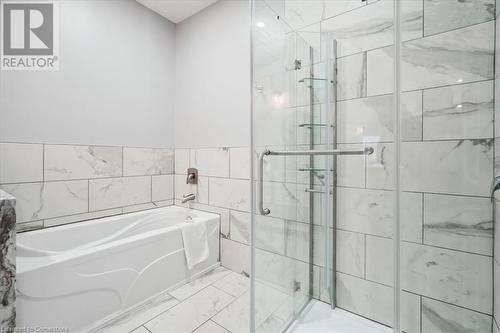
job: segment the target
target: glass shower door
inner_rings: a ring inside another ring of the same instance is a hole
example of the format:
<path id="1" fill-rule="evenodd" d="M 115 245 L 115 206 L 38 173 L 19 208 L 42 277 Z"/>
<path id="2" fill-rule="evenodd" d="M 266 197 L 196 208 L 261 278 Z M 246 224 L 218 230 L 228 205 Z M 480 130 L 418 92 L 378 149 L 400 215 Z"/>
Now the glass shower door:
<path id="1" fill-rule="evenodd" d="M 297 193 L 296 175 L 290 173 L 287 167 L 293 163 L 297 165 L 297 159 L 292 160 L 284 156 L 268 156 L 263 162 L 262 176 L 258 171 L 258 154 L 266 149 L 276 151 L 283 151 L 296 147 L 297 135 L 295 106 L 300 92 L 296 76 L 302 65 L 296 57 L 296 35 L 279 14 L 264 1 L 254 1 L 253 27 L 254 31 L 253 44 L 253 142 L 255 170 L 254 177 L 256 184 L 262 181 L 265 204 L 272 211 L 265 215 L 258 212 L 254 214 L 253 259 L 253 311 L 252 322 L 255 331 L 282 331 L 294 319 L 298 309 L 304 306 L 309 300 L 310 272 L 308 261 L 310 256 L 310 232 L 308 224 L 297 223 L 298 215 L 307 215 L 306 193 Z"/>
<path id="2" fill-rule="evenodd" d="M 253 5 L 253 95 L 252 122 L 254 175 L 253 258 L 252 281 L 253 285 L 252 321 L 254 331 L 284 331 L 314 298 L 389 326 L 393 325 L 393 308 L 392 269 L 386 262 L 392 258 L 392 237 L 395 209 L 393 161 L 390 156 L 394 141 L 392 89 L 379 96 L 375 90 L 389 77 L 369 75 L 378 69 L 369 66 L 379 55 L 374 47 L 392 47 L 392 1 L 382 0 L 353 6 L 354 1 L 274 1 L 254 0 Z M 368 17 L 367 37 L 360 36 L 366 27 L 363 23 L 364 14 Z M 298 17 L 311 21 L 302 26 Z M 325 7 L 316 10 L 317 2 Z M 382 13 L 383 20 L 373 16 Z M 359 6 L 361 12 L 351 11 Z"/>

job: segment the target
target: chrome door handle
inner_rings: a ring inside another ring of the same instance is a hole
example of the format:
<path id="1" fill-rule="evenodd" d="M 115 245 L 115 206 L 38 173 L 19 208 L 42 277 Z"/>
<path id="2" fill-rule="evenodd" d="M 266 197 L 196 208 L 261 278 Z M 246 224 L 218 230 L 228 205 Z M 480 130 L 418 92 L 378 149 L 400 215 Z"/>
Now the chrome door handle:
<path id="1" fill-rule="evenodd" d="M 264 208 L 263 199 L 263 184 L 264 164 L 264 160 L 265 156 L 273 155 L 280 156 L 302 156 L 309 155 L 307 156 L 329 155 L 333 156 L 340 155 L 371 155 L 375 150 L 371 147 L 366 147 L 362 150 L 310 150 L 288 151 L 273 151 L 266 149 L 260 152 L 258 158 L 258 178 L 257 182 L 258 186 L 257 193 L 258 191 L 258 210 L 261 215 L 270 215 L 270 208 Z"/>

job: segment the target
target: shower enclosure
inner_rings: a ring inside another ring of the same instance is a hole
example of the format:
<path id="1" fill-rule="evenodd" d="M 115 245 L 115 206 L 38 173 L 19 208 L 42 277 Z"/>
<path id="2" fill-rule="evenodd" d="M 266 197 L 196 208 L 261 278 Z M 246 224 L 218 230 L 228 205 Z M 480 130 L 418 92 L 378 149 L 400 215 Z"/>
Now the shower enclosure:
<path id="1" fill-rule="evenodd" d="M 495 0 L 440 1 L 432 0 L 314 0 L 252 0 L 252 148 L 253 154 L 252 281 L 251 331 L 281 332 L 285 330 L 307 306 L 311 299 L 316 299 L 390 327 L 396 332 L 498 332 L 493 283 L 498 279 L 499 264 L 494 252 L 494 224 L 492 186 L 496 174 L 494 144 L 499 132 L 494 126 L 495 42 Z"/>

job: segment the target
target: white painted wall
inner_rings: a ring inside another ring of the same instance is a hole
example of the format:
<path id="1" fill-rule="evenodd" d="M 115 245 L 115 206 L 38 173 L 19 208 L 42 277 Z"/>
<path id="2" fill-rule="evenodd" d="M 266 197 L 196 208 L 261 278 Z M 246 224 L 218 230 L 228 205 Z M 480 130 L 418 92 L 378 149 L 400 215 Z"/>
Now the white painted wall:
<path id="1" fill-rule="evenodd" d="M 89 144 L 158 147 L 174 147 L 173 120 L 175 65 L 175 25 L 132 0 L 120 1 L 90 1 L 62 0 L 60 10 L 60 70 L 52 72 L 0 72 L 0 141 Z"/>
<path id="2" fill-rule="evenodd" d="M 248 1 L 240 0 L 221 0 L 177 25 L 176 30 L 176 83 L 175 114 L 175 144 L 177 148 L 186 148 L 232 146 L 249 146 L 250 78 L 250 42 Z"/>

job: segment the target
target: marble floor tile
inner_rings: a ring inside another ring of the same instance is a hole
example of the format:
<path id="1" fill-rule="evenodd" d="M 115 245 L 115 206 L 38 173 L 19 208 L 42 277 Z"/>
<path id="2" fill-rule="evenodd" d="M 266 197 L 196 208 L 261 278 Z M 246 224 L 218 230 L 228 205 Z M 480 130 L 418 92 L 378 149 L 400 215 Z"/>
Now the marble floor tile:
<path id="1" fill-rule="evenodd" d="M 260 281 L 256 281 L 255 304 L 256 309 L 255 316 L 255 321 L 256 327 L 261 326 L 270 316 L 275 315 L 281 318 L 286 318 L 294 311 L 293 306 L 296 299 L 293 295 L 271 284 L 261 283 Z"/>
<path id="2" fill-rule="evenodd" d="M 133 333 L 151 333 L 143 326 L 141 326 L 137 328 L 130 332 Z"/>
<path id="3" fill-rule="evenodd" d="M 245 293 L 244 296 L 238 298 L 224 309 L 213 317 L 212 319 L 214 322 L 232 332 L 246 333 L 250 332 L 250 306 L 249 308 L 250 297 L 249 293 Z"/>
<path id="4" fill-rule="evenodd" d="M 230 274 L 212 284 L 214 286 L 224 291 L 233 296 L 238 297 L 245 293 L 245 292 L 249 290 L 250 286 L 250 282 L 249 278 L 243 275 L 232 272 Z"/>
<path id="5" fill-rule="evenodd" d="M 230 333 L 227 330 L 213 321 L 209 320 L 206 322 L 194 331 L 192 332 L 195 333 Z"/>
<path id="6" fill-rule="evenodd" d="M 147 303 L 142 307 L 125 316 L 119 318 L 97 332 L 102 333 L 118 333 L 129 332 L 139 327 L 148 321 L 168 310 L 180 302 L 169 295 L 165 295 L 165 296 Z M 139 332 L 143 333 L 140 329 Z"/>
<path id="7" fill-rule="evenodd" d="M 231 271 L 223 267 L 219 267 L 204 275 L 198 278 L 171 292 L 170 291 L 170 295 L 181 301 L 186 299 L 211 284 L 231 274 Z"/>
<path id="8" fill-rule="evenodd" d="M 234 297 L 212 286 L 207 287 L 188 299 L 150 321 L 145 324 L 146 328 L 153 333 L 174 332 L 191 332 L 224 308 L 234 300 Z"/>
<path id="9" fill-rule="evenodd" d="M 206 286 L 201 290 L 180 302 L 168 295 L 145 305 L 145 307 L 112 323 L 97 332 L 104 333 L 148 333 L 165 332 L 188 333 L 245 333 L 250 331 L 250 302 L 249 279 L 236 273 L 230 273 L 217 280 L 226 269 L 220 268 L 202 277 L 190 284 L 180 287 L 177 294 L 187 295 L 196 291 L 199 286 Z M 386 327 L 356 315 L 340 309 L 332 311 L 329 305 L 318 301 L 315 301 L 305 309 L 307 310 L 287 332 L 315 332 L 382 333 L 389 332 Z M 300 300 L 297 294 L 292 295 L 285 292 L 279 287 L 256 280 L 256 332 L 280 332 L 293 318 L 294 314 L 304 303 L 297 304 Z M 376 291 L 372 296 L 379 296 Z"/>
<path id="10" fill-rule="evenodd" d="M 283 302 L 278 307 L 275 311 L 265 318 L 261 324 L 256 328 L 256 332 L 261 333 L 267 333 L 282 332 L 285 326 L 293 320 L 294 312 L 294 298 L 289 296 L 285 298 Z"/>

